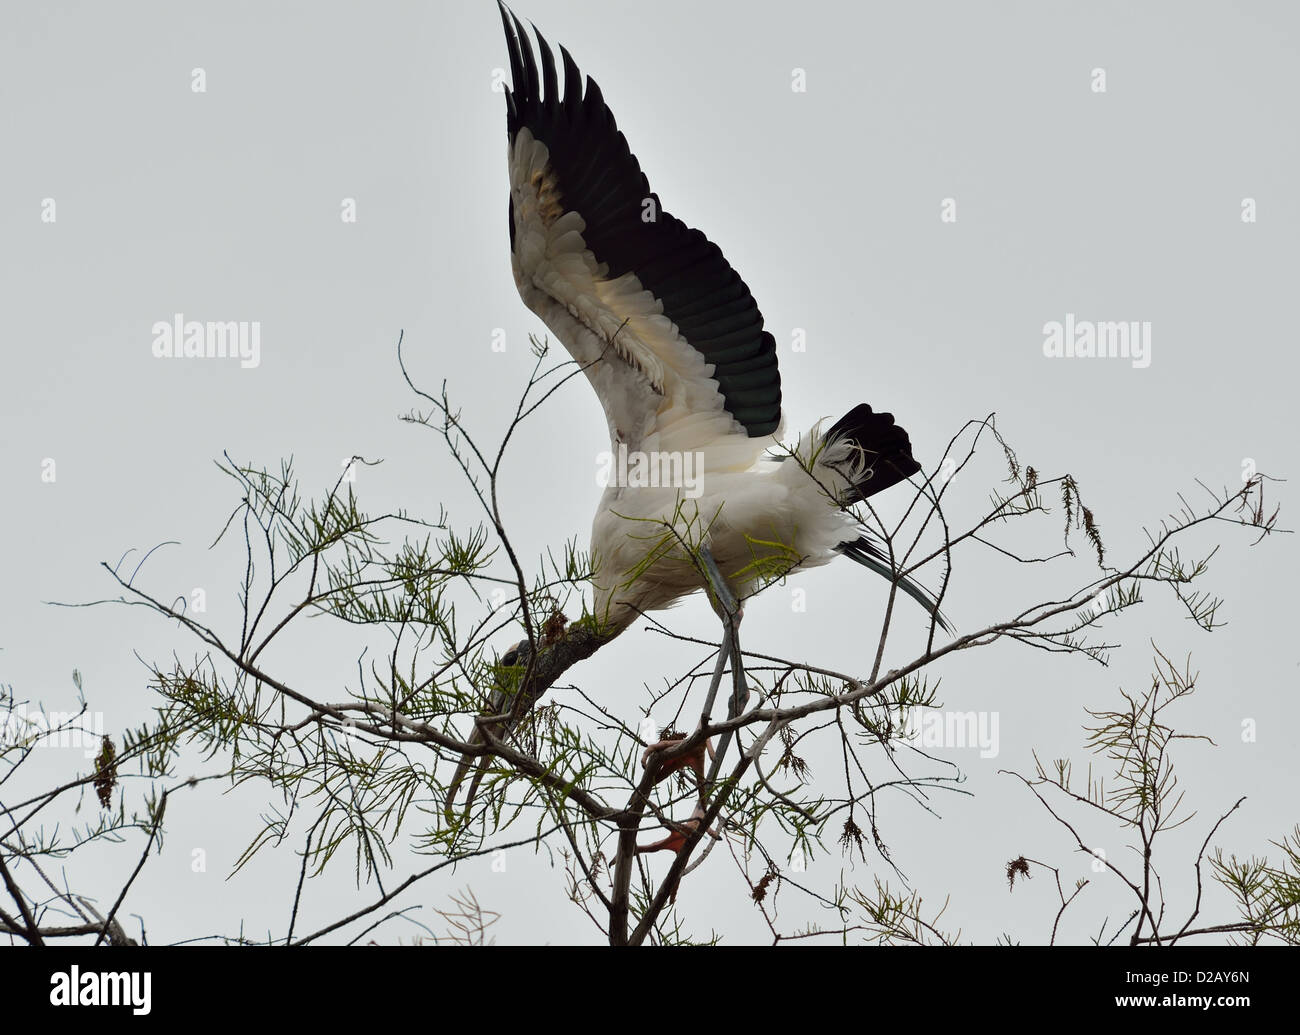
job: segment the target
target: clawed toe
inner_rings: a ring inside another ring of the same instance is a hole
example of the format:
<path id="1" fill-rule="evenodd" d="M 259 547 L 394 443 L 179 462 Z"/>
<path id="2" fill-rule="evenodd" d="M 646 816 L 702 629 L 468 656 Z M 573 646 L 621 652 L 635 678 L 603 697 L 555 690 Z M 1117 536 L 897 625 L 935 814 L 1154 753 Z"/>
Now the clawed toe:
<path id="1" fill-rule="evenodd" d="M 689 766 L 696 774 L 697 778 L 702 780 L 704 775 L 704 758 L 706 749 L 711 760 L 714 756 L 715 752 L 711 741 L 706 742 L 689 752 L 661 763 L 656 778 L 656 783 L 661 782 L 673 773 Z M 650 757 L 656 752 L 680 744 L 687 739 L 686 735 L 678 735 L 655 742 L 645 749 L 641 757 L 641 763 L 644 768 L 649 764 Z"/>
<path id="2" fill-rule="evenodd" d="M 698 829 L 704 817 L 704 809 L 702 804 L 697 806 L 691 817 L 687 820 L 674 826 L 680 828 L 671 830 L 668 836 L 657 842 L 643 846 L 637 846 L 635 854 L 642 854 L 667 850 L 675 853 L 680 851 L 684 848 L 687 837 Z M 720 835 L 711 827 L 706 829 L 706 833 L 715 840 L 720 840 Z"/>

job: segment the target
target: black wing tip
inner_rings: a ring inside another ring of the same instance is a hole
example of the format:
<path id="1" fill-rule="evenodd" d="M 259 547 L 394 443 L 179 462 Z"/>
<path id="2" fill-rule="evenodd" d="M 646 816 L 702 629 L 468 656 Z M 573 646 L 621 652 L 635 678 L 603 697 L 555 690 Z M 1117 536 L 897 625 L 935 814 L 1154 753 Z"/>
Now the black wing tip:
<path id="1" fill-rule="evenodd" d="M 561 93 L 553 51 L 534 23 L 529 23 L 536 41 L 536 56 L 524 24 L 503 0 L 497 0 L 510 59 L 512 88 L 505 91 L 509 140 L 526 127 L 549 147 L 567 200 L 587 221 L 586 243 L 612 277 L 632 269 L 646 289 L 665 302 L 665 310 L 687 341 L 713 365 L 726 410 L 750 438 L 764 438 L 780 429 L 782 396 L 775 339 L 762 327 L 762 316 L 748 289 L 727 262 L 720 248 L 696 228 L 690 227 L 666 213 L 626 142 L 595 78 L 583 74 L 567 47 L 557 43 L 564 80 Z M 649 233 L 639 214 L 648 196 L 659 216 Z M 675 293 L 688 311 L 675 311 Z"/>
<path id="2" fill-rule="evenodd" d="M 521 125 L 529 125 L 535 133 L 545 124 L 553 123 L 559 111 L 578 105 L 583 101 L 582 76 L 573 59 L 563 45 L 559 45 L 565 74 L 565 88 L 561 94 L 553 49 L 534 22 L 525 23 L 501 0 L 497 0 L 511 65 L 511 87 L 506 90 L 508 97 L 513 97 L 515 111 L 508 113 L 510 132 L 512 136 Z"/>

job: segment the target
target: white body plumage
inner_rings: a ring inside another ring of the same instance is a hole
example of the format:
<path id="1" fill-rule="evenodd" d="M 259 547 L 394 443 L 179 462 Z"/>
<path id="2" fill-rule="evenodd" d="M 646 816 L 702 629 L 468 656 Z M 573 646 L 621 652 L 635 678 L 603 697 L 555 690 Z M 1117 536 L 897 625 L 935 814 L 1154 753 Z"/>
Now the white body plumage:
<path id="1" fill-rule="evenodd" d="M 701 577 L 682 544 L 706 542 L 736 596 L 742 600 L 779 573 L 825 563 L 837 556 L 836 547 L 859 538 L 862 530 L 838 502 L 869 463 L 846 439 L 828 449 L 816 426 L 780 461 L 767 455 L 781 435 L 750 437 L 726 409 L 711 365 L 683 337 L 633 271 L 611 280 L 581 237 L 586 223 L 578 212 L 562 212 L 547 147 L 522 128 L 508 153 L 514 227 L 513 272 L 520 294 L 582 366 L 605 410 L 612 442 L 648 456 L 693 454 L 700 493 L 695 499 L 680 486 L 607 486 L 592 524 L 591 551 L 596 571 L 595 613 L 616 629 L 631 623 L 640 612 L 664 608 L 702 587 Z"/>

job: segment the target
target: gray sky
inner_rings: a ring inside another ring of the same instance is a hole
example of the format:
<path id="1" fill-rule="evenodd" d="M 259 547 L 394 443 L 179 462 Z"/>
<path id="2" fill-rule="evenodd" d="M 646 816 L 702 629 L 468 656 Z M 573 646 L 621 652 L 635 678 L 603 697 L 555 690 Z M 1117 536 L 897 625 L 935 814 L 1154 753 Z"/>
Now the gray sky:
<path id="1" fill-rule="evenodd" d="M 1300 17 L 1288 4 L 660 3 L 521 0 L 515 9 L 596 78 L 665 207 L 715 240 L 750 286 L 780 347 L 789 431 L 866 402 L 896 414 L 928 466 L 965 420 L 992 412 L 1023 459 L 1045 474 L 1074 473 L 1116 560 L 1128 558 L 1198 480 L 1235 487 L 1248 460 L 1278 478 L 1300 472 L 1294 415 Z M 436 439 L 396 420 L 412 405 L 393 348 L 402 329 L 411 373 L 429 388 L 445 379 L 475 430 L 499 436 L 530 366 L 526 335 L 545 330 L 519 301 L 509 272 L 503 100 L 491 82 L 507 60 L 494 3 L 9 3 L 0 47 L 0 237 L 6 344 L 0 355 L 0 463 L 6 560 L 0 606 L 0 682 L 55 709 L 72 705 L 74 666 L 110 733 L 149 715 L 141 657 L 193 654 L 194 644 L 140 609 L 63 610 L 43 604 L 112 594 L 98 562 L 173 539 L 145 571 L 161 596 L 206 589 L 209 621 L 229 631 L 237 620 L 235 555 L 206 549 L 237 499 L 211 462 L 222 453 L 271 465 L 293 454 L 307 491 L 320 491 L 353 452 L 385 461 L 357 479 L 362 505 L 435 516 L 442 502 L 462 527 L 480 518 Z M 1298 575 L 1294 536 L 1247 548 L 1248 535 L 1224 526 L 1206 587 L 1225 597 L 1227 627 L 1209 636 L 1189 623 L 1166 590 L 1105 627 L 1123 645 L 1107 668 L 1005 644 L 938 664 L 945 706 L 999 716 L 999 755 L 939 750 L 964 770 L 972 797 L 941 796 L 930 815 L 898 797 L 881 805 L 882 831 L 912 885 L 970 940 L 1045 939 L 1055 908 L 1047 879 L 1008 896 L 1002 867 L 1021 853 L 1097 878 L 1008 770 L 1081 750 L 1083 711 L 1147 684 L 1152 644 L 1200 669 L 1202 690 L 1174 716 L 1218 744 L 1183 746 L 1181 777 L 1198 819 L 1171 842 L 1164 885 L 1179 909 L 1195 894 L 1190 860 L 1213 819 L 1243 794 L 1249 799 L 1215 841 L 1240 854 L 1260 853 L 1294 825 L 1299 711 L 1289 589 Z M 169 821 L 166 849 L 129 900 L 156 942 L 235 928 L 283 933 L 297 860 L 286 849 L 225 880 L 257 825 L 265 794 L 197 791 Z M 593 395 L 577 380 L 547 407 L 508 463 L 506 501 L 524 557 L 588 534 L 606 429 Z M 883 582 L 840 562 L 772 589 L 746 609 L 745 642 L 838 669 L 868 670 L 863 644 L 886 598 Z M 437 908 L 464 885 L 504 918 L 494 931 L 502 942 L 591 940 L 597 932 L 562 896 L 563 876 L 543 858 L 512 852 L 503 874 L 471 862 L 406 899 Z M 950 589 L 945 610 L 967 631 L 1093 576 L 1084 554 L 1052 570 L 1011 568 L 994 554 L 970 554 Z M 645 690 L 699 658 L 638 626 L 570 676 L 633 721 Z M 694 932 L 761 941 L 765 930 L 727 858 L 719 852 L 687 881 L 678 902 Z M 154 358 L 152 326 L 179 313 L 192 320 L 261 321 L 260 364 Z M 1150 322 L 1151 363 L 1043 356 L 1043 325 L 1077 320 Z M 276 657 L 283 671 L 329 695 L 352 670 L 355 651 L 318 623 Z M 346 862 L 308 895 L 304 929 L 372 896 L 351 890 Z M 949 491 L 958 517 L 977 514 L 1003 470 L 991 453 Z M 1066 937 L 1077 941 L 1105 912 L 1123 918 L 1129 905 L 1101 878 Z M 832 852 L 810 866 L 810 883 L 870 882 L 878 870 Z M 108 896 L 136 851 L 107 849 L 90 884 Z M 698 598 L 669 615 L 678 630 L 715 635 L 707 605 Z M 40 762 L 52 777 L 80 761 L 53 749 Z M 1227 901 L 1216 894 L 1205 915 L 1224 920 Z M 342 199 L 356 199 L 356 223 L 340 220 Z M 806 590 L 807 612 L 791 611 L 792 590 Z M 206 93 L 192 92 L 192 69 L 205 70 Z M 956 200 L 956 223 L 940 220 L 945 198 Z M 1258 741 L 1242 743 L 1245 719 L 1257 721 Z"/>

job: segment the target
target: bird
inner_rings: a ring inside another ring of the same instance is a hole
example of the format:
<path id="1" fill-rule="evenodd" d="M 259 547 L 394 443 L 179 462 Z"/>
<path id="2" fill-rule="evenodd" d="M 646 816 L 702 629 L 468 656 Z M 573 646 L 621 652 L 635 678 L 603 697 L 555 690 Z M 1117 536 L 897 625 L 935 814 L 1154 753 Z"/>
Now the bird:
<path id="1" fill-rule="evenodd" d="M 594 79 L 583 77 L 569 52 L 561 45 L 562 89 L 554 53 L 536 29 L 537 55 L 521 22 L 499 1 L 513 85 L 504 89 L 507 119 L 511 266 L 518 292 L 582 368 L 603 406 L 614 454 L 696 458 L 701 494 L 692 500 L 677 486 L 608 483 L 598 504 L 591 533 L 595 612 L 611 632 L 622 631 L 644 612 L 665 609 L 702 588 L 699 570 L 681 550 L 663 549 L 646 565 L 648 553 L 660 544 L 655 529 L 688 524 L 707 528 L 708 549 L 739 601 L 749 597 L 783 567 L 783 575 L 845 556 L 888 578 L 940 620 L 935 600 L 910 578 L 899 578 L 877 538 L 846 509 L 920 472 L 907 434 L 890 413 L 857 404 L 826 430 L 815 424 L 788 453 L 773 454 L 785 427 L 776 342 L 746 284 L 708 237 L 662 209 Z"/>
<path id="2" fill-rule="evenodd" d="M 584 372 L 603 408 L 619 477 L 609 478 L 596 509 L 590 539 L 594 615 L 608 636 L 618 635 L 645 613 L 666 609 L 708 586 L 716 609 L 731 597 L 738 618 L 745 600 L 778 579 L 844 556 L 884 577 L 921 605 L 940 628 L 951 629 L 934 596 L 897 569 L 882 538 L 861 522 L 851 509 L 921 472 L 908 435 L 891 414 L 859 402 L 826 428 L 824 417 L 786 446 L 777 344 L 748 287 L 714 242 L 663 208 L 594 79 L 583 75 L 566 47 L 556 56 L 534 25 L 535 51 L 522 22 L 499 0 L 512 83 L 502 84 L 506 108 L 510 260 L 517 291 Z M 515 661 L 526 657 L 527 641 L 508 652 Z"/>

